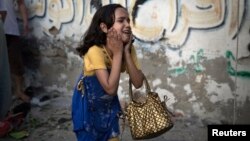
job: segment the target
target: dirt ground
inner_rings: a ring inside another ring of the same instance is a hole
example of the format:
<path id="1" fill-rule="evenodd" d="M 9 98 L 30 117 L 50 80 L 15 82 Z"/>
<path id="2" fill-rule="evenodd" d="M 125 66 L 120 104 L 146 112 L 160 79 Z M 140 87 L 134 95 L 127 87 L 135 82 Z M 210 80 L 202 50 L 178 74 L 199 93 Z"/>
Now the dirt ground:
<path id="1" fill-rule="evenodd" d="M 71 113 L 70 109 L 71 99 L 71 95 L 63 95 L 50 99 L 49 104 L 42 106 L 32 106 L 31 111 L 26 118 L 25 123 L 24 123 L 21 131 L 25 132 L 27 136 L 21 139 L 16 139 L 9 135 L 3 138 L 0 138 L 0 141 L 18 141 L 16 140 L 23 141 L 76 141 L 75 135 L 72 131 Z M 187 118 L 182 117 L 176 119 L 174 127 L 172 129 L 160 136 L 152 139 L 148 139 L 147 141 L 207 141 L 207 127 L 201 122 L 197 118 L 193 117 Z M 122 141 L 134 141 L 131 137 L 129 128 L 130 127 L 126 126 L 124 131 L 122 134 Z"/>

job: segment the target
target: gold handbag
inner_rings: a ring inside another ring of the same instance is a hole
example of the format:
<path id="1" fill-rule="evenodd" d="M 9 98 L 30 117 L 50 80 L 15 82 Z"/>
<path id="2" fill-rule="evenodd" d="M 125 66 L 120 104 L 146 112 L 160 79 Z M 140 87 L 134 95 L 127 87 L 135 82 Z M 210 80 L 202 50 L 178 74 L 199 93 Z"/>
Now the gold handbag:
<path id="1" fill-rule="evenodd" d="M 129 125 L 131 133 L 133 139 L 147 139 L 155 137 L 160 135 L 164 133 L 173 127 L 173 123 L 171 119 L 171 114 L 167 109 L 164 102 L 161 102 L 160 98 L 156 92 L 152 92 L 145 76 L 144 77 L 144 82 L 146 89 L 146 98 L 145 102 L 136 102 L 133 98 L 132 90 L 131 81 L 129 81 L 129 93 L 131 101 L 125 109 L 125 115 Z"/>

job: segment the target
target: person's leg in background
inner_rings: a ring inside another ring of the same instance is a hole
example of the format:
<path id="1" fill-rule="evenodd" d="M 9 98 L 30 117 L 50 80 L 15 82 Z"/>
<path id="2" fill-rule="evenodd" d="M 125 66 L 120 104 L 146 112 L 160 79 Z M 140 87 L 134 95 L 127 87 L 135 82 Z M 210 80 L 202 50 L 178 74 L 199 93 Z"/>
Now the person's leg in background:
<path id="1" fill-rule="evenodd" d="M 30 102 L 30 97 L 24 93 L 24 80 L 23 76 L 24 72 L 24 67 L 22 57 L 22 52 L 21 51 L 22 47 L 19 41 L 20 41 L 19 36 L 7 35 L 6 34 L 7 45 L 8 47 L 9 59 L 11 74 L 12 83 L 13 93 L 17 98 L 19 98 L 25 102 Z"/>
<path id="2" fill-rule="evenodd" d="M 11 90 L 11 82 L 9 65 L 8 54 L 6 40 L 3 28 L 3 23 L 0 17 L 0 120 L 4 118 L 9 110 L 9 109 L 11 105 L 11 95 L 12 97 Z"/>

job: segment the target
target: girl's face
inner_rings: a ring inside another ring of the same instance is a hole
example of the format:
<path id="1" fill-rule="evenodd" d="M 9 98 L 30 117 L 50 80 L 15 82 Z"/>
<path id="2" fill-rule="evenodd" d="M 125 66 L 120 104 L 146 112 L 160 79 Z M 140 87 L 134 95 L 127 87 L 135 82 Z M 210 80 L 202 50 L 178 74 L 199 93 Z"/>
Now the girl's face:
<path id="1" fill-rule="evenodd" d="M 130 26 L 130 22 L 129 15 L 126 9 L 122 8 L 117 8 L 115 11 L 115 21 L 112 27 L 117 31 L 117 34 L 121 35 L 122 40 L 124 44 L 128 43 L 131 38 L 132 34 L 131 28 Z"/>

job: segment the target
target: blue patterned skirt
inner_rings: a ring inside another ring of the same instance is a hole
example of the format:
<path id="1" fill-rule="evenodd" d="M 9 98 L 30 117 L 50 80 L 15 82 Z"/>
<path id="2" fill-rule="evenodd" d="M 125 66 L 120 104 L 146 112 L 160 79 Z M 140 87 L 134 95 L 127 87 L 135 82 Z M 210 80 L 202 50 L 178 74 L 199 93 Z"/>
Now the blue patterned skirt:
<path id="1" fill-rule="evenodd" d="M 77 137 L 78 141 L 106 141 L 111 138 L 119 136 L 119 114 L 121 111 L 120 102 L 119 104 L 118 96 L 112 96 L 106 93 L 99 82 L 96 76 L 85 76 L 84 79 L 81 74 L 77 82 L 82 81 L 84 85 L 84 89 L 82 91 L 77 89 L 77 84 L 75 87 L 72 99 L 72 113 L 73 129 Z"/>

